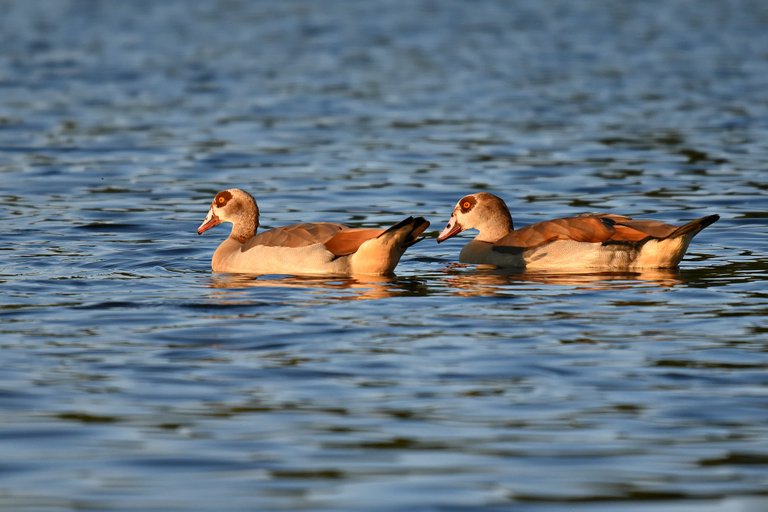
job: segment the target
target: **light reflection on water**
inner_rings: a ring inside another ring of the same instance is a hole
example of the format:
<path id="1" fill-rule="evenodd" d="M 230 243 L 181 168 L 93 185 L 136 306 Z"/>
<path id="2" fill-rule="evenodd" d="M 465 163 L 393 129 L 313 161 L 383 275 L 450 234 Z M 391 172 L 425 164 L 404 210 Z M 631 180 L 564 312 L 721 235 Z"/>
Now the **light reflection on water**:
<path id="1" fill-rule="evenodd" d="M 0 278 L 0 445 L 0 508 L 11 510 L 443 510 L 763 510 L 768 482 L 766 317 L 768 109 L 766 102 L 768 15 L 762 2 L 745 0 L 725 3 L 477 2 L 312 3 L 150 2 L 15 2 L 0 20 L 6 44 L 0 55 Z M 678 223 L 712 212 L 723 218 L 697 236 L 679 270 L 635 273 L 513 273 L 456 264 L 465 234 L 438 246 L 433 240 L 458 197 L 481 188 L 497 192 L 509 203 L 516 226 L 585 211 L 610 211 Z M 194 231 L 217 190 L 239 186 L 256 195 L 265 227 L 319 220 L 383 227 L 408 214 L 424 215 L 433 223 L 426 239 L 407 251 L 396 276 L 377 278 L 212 275 L 209 260 L 224 231 L 198 238 Z"/>

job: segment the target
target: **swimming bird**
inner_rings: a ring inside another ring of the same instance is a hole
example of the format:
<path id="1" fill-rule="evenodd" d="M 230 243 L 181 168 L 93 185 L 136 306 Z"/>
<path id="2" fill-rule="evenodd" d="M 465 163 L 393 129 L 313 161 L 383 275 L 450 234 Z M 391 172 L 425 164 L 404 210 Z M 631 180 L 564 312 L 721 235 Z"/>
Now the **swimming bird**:
<path id="1" fill-rule="evenodd" d="M 196 231 L 201 234 L 219 224 L 228 222 L 232 224 L 230 236 L 219 245 L 212 257 L 212 271 L 219 272 L 268 274 L 329 275 L 349 275 L 358 274 L 381 275 L 392 273 L 406 249 L 420 240 L 420 236 L 430 223 L 421 217 L 408 217 L 387 229 L 361 228 L 351 228 L 341 224 L 327 222 L 294 224 L 257 233 L 259 225 L 259 210 L 255 199 L 247 192 L 234 188 L 219 192 L 215 197 L 205 219 Z"/>
<path id="2" fill-rule="evenodd" d="M 442 242 L 468 229 L 475 229 L 480 233 L 464 246 L 459 257 L 460 262 L 526 269 L 559 270 L 595 269 L 620 271 L 651 268 L 676 268 L 683 257 L 692 238 L 703 229 L 719 219 L 719 215 L 710 215 L 676 226 L 653 220 L 636 220 L 623 215 L 591 213 L 539 222 L 518 230 L 514 229 L 509 209 L 502 199 L 491 193 L 479 192 L 462 197 L 454 208 L 448 224 L 438 236 L 437 243 Z"/>

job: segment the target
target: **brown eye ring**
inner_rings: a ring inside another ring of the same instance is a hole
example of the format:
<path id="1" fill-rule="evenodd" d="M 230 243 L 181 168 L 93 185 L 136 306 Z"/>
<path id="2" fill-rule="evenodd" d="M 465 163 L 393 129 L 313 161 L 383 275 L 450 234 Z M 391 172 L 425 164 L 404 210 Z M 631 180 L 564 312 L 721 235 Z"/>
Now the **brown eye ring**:
<path id="1" fill-rule="evenodd" d="M 223 191 L 219 193 L 215 196 L 213 204 L 217 207 L 225 207 L 232 198 L 232 192 L 228 191 Z"/>
<path id="2" fill-rule="evenodd" d="M 462 213 L 466 213 L 470 211 L 475 205 L 477 201 L 474 196 L 466 196 L 459 201 L 458 206 Z"/>

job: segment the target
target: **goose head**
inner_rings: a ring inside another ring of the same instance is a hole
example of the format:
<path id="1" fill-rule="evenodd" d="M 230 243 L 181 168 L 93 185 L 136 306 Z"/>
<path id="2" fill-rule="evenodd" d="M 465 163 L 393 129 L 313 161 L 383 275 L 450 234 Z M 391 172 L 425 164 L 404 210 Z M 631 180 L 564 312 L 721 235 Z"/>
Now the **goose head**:
<path id="1" fill-rule="evenodd" d="M 437 238 L 438 244 L 468 229 L 475 229 L 479 231 L 475 239 L 479 241 L 495 242 L 509 233 L 513 230 L 513 222 L 507 206 L 502 199 L 493 194 L 485 192 L 480 192 L 468 195 L 460 199 L 454 208 L 448 223 Z"/>
<path id="2" fill-rule="evenodd" d="M 238 189 L 229 189 L 220 192 L 216 195 L 204 220 L 197 230 L 199 235 L 212 228 L 222 223 L 228 222 L 233 225 L 230 236 L 242 243 L 254 235 L 258 226 L 259 211 L 255 199 L 245 191 Z"/>

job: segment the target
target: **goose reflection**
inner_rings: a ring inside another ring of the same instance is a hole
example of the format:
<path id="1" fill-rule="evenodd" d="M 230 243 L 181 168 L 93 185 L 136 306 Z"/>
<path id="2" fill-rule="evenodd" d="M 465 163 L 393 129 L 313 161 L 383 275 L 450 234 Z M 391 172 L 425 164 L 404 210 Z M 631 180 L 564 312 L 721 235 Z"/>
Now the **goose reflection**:
<path id="1" fill-rule="evenodd" d="M 310 296 L 315 295 L 318 299 L 348 301 L 381 299 L 410 293 L 412 286 L 411 282 L 388 276 L 339 277 L 321 276 L 316 277 L 310 276 L 271 275 L 222 274 L 211 275 L 210 287 L 217 291 L 213 293 L 220 298 L 230 297 L 233 291 L 257 288 L 295 289 L 305 291 Z"/>
<path id="2" fill-rule="evenodd" d="M 575 287 L 581 289 L 599 290 L 604 289 L 623 289 L 635 287 L 639 285 L 649 285 L 661 287 L 672 287 L 683 282 L 678 271 L 669 269 L 651 269 L 640 272 L 596 272 L 592 273 L 546 272 L 536 272 L 532 271 L 518 272 L 505 271 L 491 266 L 470 266 L 459 264 L 454 264 L 446 268 L 445 282 L 455 290 L 456 294 L 462 296 L 480 296 L 507 295 L 514 290 L 509 287 L 528 283 Z"/>

